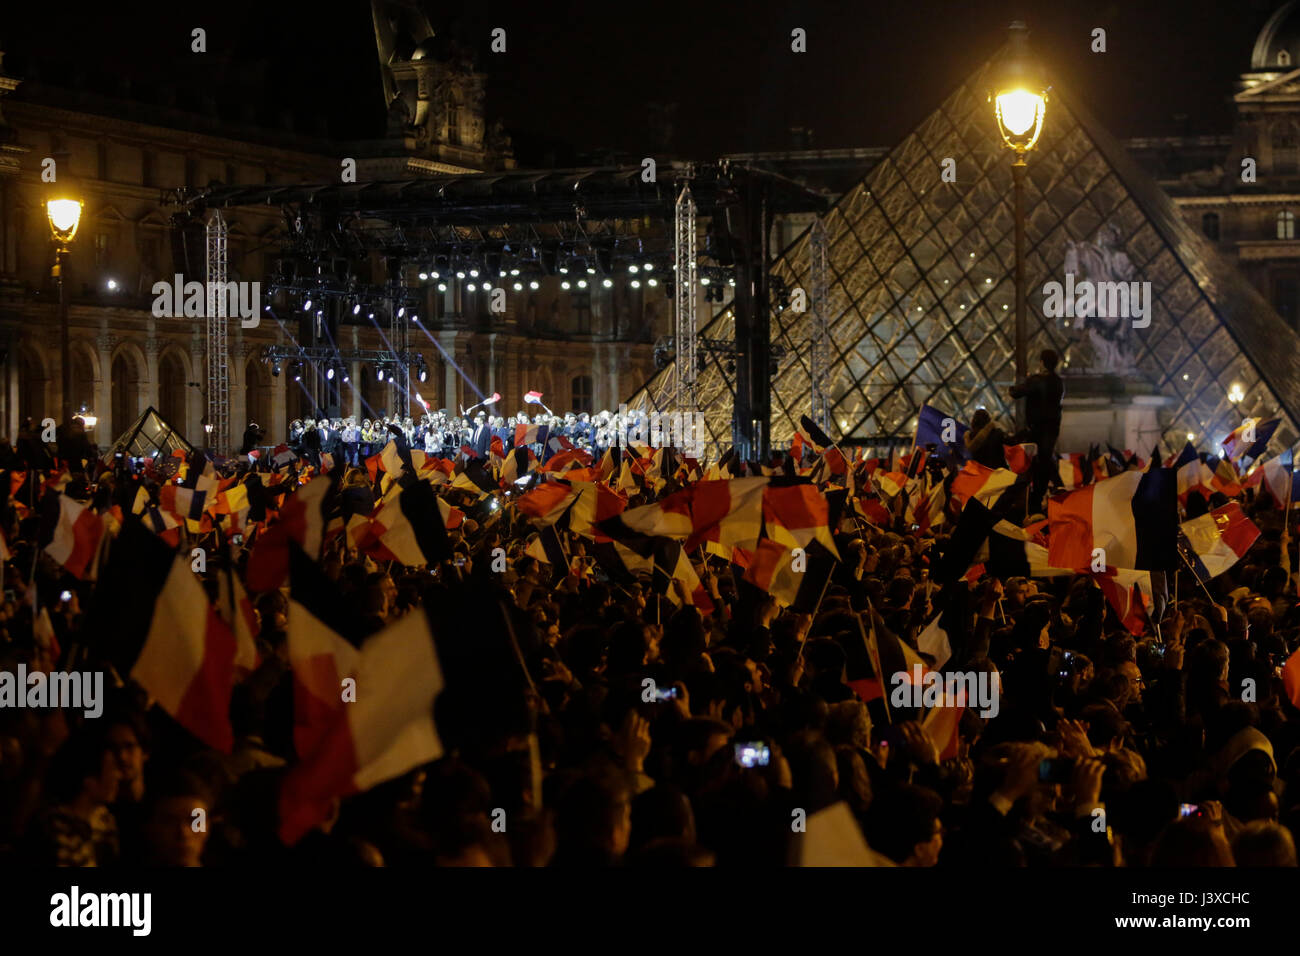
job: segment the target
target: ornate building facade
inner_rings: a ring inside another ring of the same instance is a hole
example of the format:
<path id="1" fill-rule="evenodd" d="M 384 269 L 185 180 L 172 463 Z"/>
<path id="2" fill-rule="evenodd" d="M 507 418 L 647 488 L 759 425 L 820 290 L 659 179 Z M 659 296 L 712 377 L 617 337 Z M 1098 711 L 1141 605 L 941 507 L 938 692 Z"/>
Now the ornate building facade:
<path id="1" fill-rule="evenodd" d="M 12 440 L 23 419 L 57 418 L 62 401 L 58 299 L 51 273 L 54 251 L 43 205 L 58 192 L 84 201 L 81 225 L 71 248 L 65 286 L 70 300 L 72 407 L 95 414 L 94 440 L 104 447 L 151 405 L 195 443 L 201 443 L 207 361 L 203 319 L 154 317 L 152 285 L 178 273 L 202 281 L 202 233 L 174 229 L 165 195 L 181 187 L 339 182 L 342 158 L 355 158 L 358 182 L 514 168 L 509 138 L 484 115 L 485 77 L 453 43 L 439 39 L 412 3 L 375 1 L 372 9 L 389 135 L 380 139 L 345 143 L 283 129 L 271 130 L 132 98 L 125 87 L 113 95 L 6 75 L 0 53 L 0 432 Z M 542 390 L 556 412 L 615 406 L 654 370 L 651 341 L 668 325 L 668 304 L 661 293 L 646 296 L 622 283 L 577 295 L 550 281 L 510 297 L 506 313 L 488 315 L 486 302 L 454 285 L 442 293 L 426 285 L 428 335 L 411 339 L 430 372 L 421 395 L 434 409 L 468 406 L 495 390 L 505 396 L 501 413 L 510 414 L 528 390 Z M 268 440 L 283 440 L 290 420 L 312 414 L 312 398 L 261 356 L 264 346 L 293 344 L 289 326 L 265 320 L 253 329 L 230 322 L 230 354 L 214 358 L 228 364 L 231 430 L 236 438 L 249 419 L 266 427 Z M 286 224 L 278 207 L 239 209 L 229 214 L 229 280 L 267 283 Z M 403 410 L 392 389 L 367 368 L 354 366 L 339 412 L 360 417 Z M 382 331 L 362 325 L 342 328 L 341 348 L 382 349 Z M 42 179 L 49 159 L 54 161 L 55 183 Z"/>

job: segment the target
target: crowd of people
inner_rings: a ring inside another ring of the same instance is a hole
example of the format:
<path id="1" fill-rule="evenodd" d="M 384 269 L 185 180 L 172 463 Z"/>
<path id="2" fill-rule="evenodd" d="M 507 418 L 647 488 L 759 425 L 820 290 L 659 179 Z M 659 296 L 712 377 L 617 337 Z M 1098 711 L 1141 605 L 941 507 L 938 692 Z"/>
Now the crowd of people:
<path id="1" fill-rule="evenodd" d="M 426 454 L 452 457 L 465 446 L 481 457 L 488 453 L 495 438 L 507 449 L 515 444 L 520 427 L 535 426 L 529 444 L 544 443 L 550 437 L 561 436 L 576 447 L 599 454 L 636 431 L 641 410 L 632 410 L 623 418 L 611 411 L 528 414 L 522 410 L 507 418 L 480 411 L 472 415 L 464 411 L 459 415 L 443 409 L 427 411 L 418 418 L 384 414 L 358 421 L 355 416 L 296 419 L 289 424 L 288 445 L 324 451 L 355 465 L 379 451 L 396 435 L 401 435 L 410 447 L 423 450 Z M 265 429 L 255 422 L 248 422 L 240 449 L 244 455 L 258 447 L 266 437 Z"/>
<path id="2" fill-rule="evenodd" d="M 325 536 L 310 556 L 339 598 L 360 612 L 362 642 L 420 614 L 430 620 L 445 683 L 432 708 L 443 755 L 366 788 L 337 795 L 322 822 L 289 844 L 277 832 L 285 778 L 298 762 L 289 586 L 258 590 L 248 567 L 294 497 L 330 479 L 320 506 L 326 529 L 372 514 L 391 495 L 427 482 L 418 461 L 396 473 L 367 471 L 366 460 L 391 439 L 407 463 L 410 449 L 466 445 L 462 418 L 452 442 L 420 442 L 443 425 L 385 437 L 331 422 L 349 446 L 333 476 L 312 477 L 299 459 L 273 487 L 271 463 L 238 461 L 239 476 L 260 475 L 265 514 L 245 517 L 241 541 L 186 521 L 181 551 L 210 535 L 220 545 L 199 575 L 214 600 L 224 572 L 242 577 L 254 612 L 257 664 L 236 678 L 228 705 L 234 743 L 225 752 L 196 740 L 165 706 L 116 669 L 95 581 L 59 566 L 49 535 L 60 495 L 132 523 L 141 488 L 155 508 L 167 484 L 193 478 L 74 458 L 32 440 L 3 448 L 4 605 L 0 608 L 0 670 L 105 669 L 109 699 L 98 719 L 69 708 L 0 706 L 0 858 L 37 865 L 260 865 L 769 866 L 818 862 L 812 839 L 824 820 L 852 820 L 830 838 L 857 844 L 880 866 L 1296 866 L 1293 830 L 1300 821 L 1300 720 L 1283 673 L 1300 640 L 1293 514 L 1251 486 L 1238 499 L 1262 534 L 1242 560 L 1209 581 L 1171 569 L 1139 626 L 1118 615 L 1087 568 L 1037 579 L 952 564 L 963 502 L 949 495 L 928 521 L 917 520 L 918 487 L 950 487 L 963 464 L 935 450 L 924 460 L 871 462 L 847 450 L 804 443 L 765 462 L 697 462 L 624 447 L 590 466 L 580 483 L 620 497 L 623 518 L 712 481 L 811 484 L 826 523 L 815 536 L 834 557 L 811 597 L 758 586 L 736 540 L 680 549 L 691 569 L 676 574 L 617 559 L 636 544 L 608 520 L 592 525 L 521 504 L 527 493 L 482 482 L 494 473 L 459 451 L 454 474 L 474 473 L 475 482 L 436 481 L 438 498 L 462 514 L 436 560 L 403 564 L 362 548 L 348 532 Z M 894 696 L 886 645 L 938 672 L 987 674 L 1001 699 L 994 712 L 959 707 L 953 730 Z M 1043 520 L 1013 488 L 991 505 L 1003 520 L 1026 528 Z M 938 620 L 948 641 L 946 656 L 920 638 Z M 539 462 L 532 490 L 566 480 Z M 917 468 L 901 489 L 876 479 Z M 787 519 L 764 511 L 764 536 Z M 1227 502 L 1213 491 L 1203 508 Z"/>

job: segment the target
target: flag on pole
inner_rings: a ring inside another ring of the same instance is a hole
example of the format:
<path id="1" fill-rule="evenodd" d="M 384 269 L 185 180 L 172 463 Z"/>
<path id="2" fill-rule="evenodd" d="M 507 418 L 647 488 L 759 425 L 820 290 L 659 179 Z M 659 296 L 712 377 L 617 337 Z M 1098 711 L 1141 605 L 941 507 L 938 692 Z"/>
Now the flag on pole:
<path id="1" fill-rule="evenodd" d="M 1201 581 L 1205 582 L 1229 569 L 1243 557 L 1260 536 L 1260 530 L 1244 513 L 1238 503 L 1232 502 L 1181 524 L 1178 542 L 1180 552 Z"/>

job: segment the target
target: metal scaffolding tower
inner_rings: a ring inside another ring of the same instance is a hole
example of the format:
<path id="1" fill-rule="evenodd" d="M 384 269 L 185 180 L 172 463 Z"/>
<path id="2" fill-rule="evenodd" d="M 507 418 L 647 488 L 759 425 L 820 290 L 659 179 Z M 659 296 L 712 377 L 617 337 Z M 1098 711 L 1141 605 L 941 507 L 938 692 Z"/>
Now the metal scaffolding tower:
<path id="1" fill-rule="evenodd" d="M 206 423 L 211 429 L 205 437 L 207 447 L 219 454 L 226 453 L 230 443 L 228 312 L 227 282 L 228 278 L 228 228 L 220 212 L 214 212 L 206 226 L 206 360 L 207 364 Z"/>
<path id="2" fill-rule="evenodd" d="M 810 233 L 809 251 L 810 317 L 811 321 L 809 361 L 810 365 L 811 417 L 824 431 L 828 427 L 829 381 L 834 352 L 831 347 L 830 324 L 828 313 L 827 258 L 827 235 L 822 217 L 818 216 L 814 221 Z"/>
<path id="3" fill-rule="evenodd" d="M 696 251 L 696 206 L 687 180 L 683 185 L 675 206 L 675 335 L 675 411 L 682 414 L 694 413 L 698 408 L 696 387 L 697 371 Z"/>

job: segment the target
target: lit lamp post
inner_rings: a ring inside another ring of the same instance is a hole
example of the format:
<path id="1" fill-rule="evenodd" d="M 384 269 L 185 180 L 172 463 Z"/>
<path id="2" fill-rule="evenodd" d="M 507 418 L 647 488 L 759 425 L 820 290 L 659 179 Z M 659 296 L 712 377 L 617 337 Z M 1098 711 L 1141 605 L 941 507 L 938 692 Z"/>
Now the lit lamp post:
<path id="1" fill-rule="evenodd" d="M 78 228 L 83 206 L 82 201 L 66 198 L 58 198 L 47 201 L 47 215 L 56 249 L 56 257 L 52 275 L 58 283 L 61 345 L 61 408 L 60 427 L 65 426 L 71 419 L 72 398 L 71 393 L 70 341 L 68 309 L 64 278 L 69 245 L 74 238 Z"/>
<path id="2" fill-rule="evenodd" d="M 1028 48 L 1028 31 L 1022 20 L 1011 23 L 1008 54 L 999 67 L 990 100 L 994 103 L 998 128 L 1005 145 L 1015 152 L 1013 165 L 1015 238 L 1015 377 L 1018 384 L 1028 377 L 1026 309 L 1024 266 L 1025 251 L 1024 192 L 1025 154 L 1036 145 L 1043 127 L 1047 93 L 1038 64 L 1031 58 Z"/>

